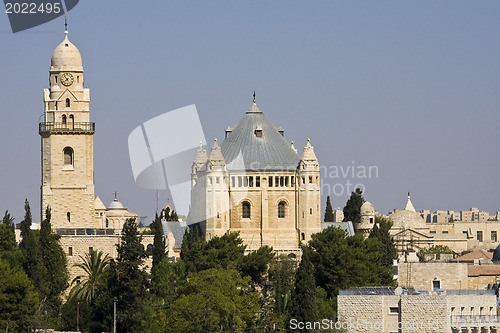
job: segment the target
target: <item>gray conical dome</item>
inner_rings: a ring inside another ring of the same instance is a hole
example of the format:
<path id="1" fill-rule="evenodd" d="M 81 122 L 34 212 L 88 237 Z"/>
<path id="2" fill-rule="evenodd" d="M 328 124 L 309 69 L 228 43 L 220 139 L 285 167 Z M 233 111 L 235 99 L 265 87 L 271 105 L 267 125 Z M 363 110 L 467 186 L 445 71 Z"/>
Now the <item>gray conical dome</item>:
<path id="1" fill-rule="evenodd" d="M 233 170 L 239 170 L 244 168 L 245 171 L 278 170 L 295 170 L 300 160 L 299 156 L 279 132 L 272 124 L 257 105 L 253 104 L 238 124 L 221 144 L 222 153 L 225 159 L 228 163 L 231 161 L 241 159 L 243 163 L 233 163 L 228 165 L 228 169 Z"/>

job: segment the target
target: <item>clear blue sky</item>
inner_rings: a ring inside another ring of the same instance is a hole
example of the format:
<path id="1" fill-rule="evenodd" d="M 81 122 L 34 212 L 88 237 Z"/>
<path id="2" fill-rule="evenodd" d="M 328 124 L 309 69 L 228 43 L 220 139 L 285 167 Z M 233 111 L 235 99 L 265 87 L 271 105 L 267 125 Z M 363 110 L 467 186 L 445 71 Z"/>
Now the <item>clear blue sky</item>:
<path id="1" fill-rule="evenodd" d="M 134 183 L 128 155 L 127 137 L 136 126 L 153 117 L 182 106 L 196 104 L 207 139 L 223 138 L 225 127 L 237 124 L 251 103 L 251 95 L 256 89 L 258 104 L 273 123 L 284 127 L 286 140 L 293 141 L 300 152 L 310 136 L 321 165 L 328 167 L 377 166 L 379 175 L 368 179 L 322 176 L 323 182 L 340 192 L 348 181 L 365 185 L 367 198 L 380 213 L 403 207 L 408 190 L 417 209 L 468 210 L 471 206 L 493 213 L 500 210 L 499 139 L 500 111 L 500 1 L 270 1 L 82 1 L 68 15 L 70 39 L 79 49 L 83 57 L 86 85 L 91 91 L 91 117 L 97 129 L 94 139 L 96 192 L 107 206 L 116 190 L 119 198 L 129 209 L 151 220 L 156 207 L 154 191 L 139 189 Z M 22 219 L 24 198 L 28 198 L 32 206 L 34 221 L 38 221 L 40 177 L 40 138 L 37 131 L 39 118 L 43 111 L 43 88 L 48 87 L 48 73 L 52 51 L 63 39 L 63 18 L 25 32 L 11 34 L 6 14 L 0 16 L 0 118 L 1 122 L 0 211 L 10 210 L 18 222 Z M 334 207 L 343 207 L 348 195 L 332 196 Z M 161 205 L 167 202 L 167 193 L 161 193 Z"/>

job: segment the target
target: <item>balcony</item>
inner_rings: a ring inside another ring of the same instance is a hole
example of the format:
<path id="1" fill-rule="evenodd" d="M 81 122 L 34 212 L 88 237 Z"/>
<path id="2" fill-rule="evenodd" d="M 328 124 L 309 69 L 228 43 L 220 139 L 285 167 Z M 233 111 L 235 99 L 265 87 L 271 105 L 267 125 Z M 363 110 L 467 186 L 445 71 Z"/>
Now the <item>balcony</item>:
<path id="1" fill-rule="evenodd" d="M 40 122 L 39 125 L 39 135 L 50 134 L 94 134 L 95 130 L 95 123 L 91 122 L 65 122 L 67 123 L 59 122 Z"/>

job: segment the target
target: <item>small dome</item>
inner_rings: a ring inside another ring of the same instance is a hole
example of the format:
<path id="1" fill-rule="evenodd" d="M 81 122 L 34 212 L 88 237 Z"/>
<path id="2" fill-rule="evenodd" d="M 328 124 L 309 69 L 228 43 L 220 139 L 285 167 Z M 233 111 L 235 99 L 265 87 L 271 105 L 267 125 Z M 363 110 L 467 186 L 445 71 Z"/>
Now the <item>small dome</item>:
<path id="1" fill-rule="evenodd" d="M 82 63 L 82 59 L 79 51 L 76 46 L 69 41 L 68 36 L 68 31 L 65 31 L 65 37 L 62 43 L 57 46 L 54 51 L 52 55 L 51 62 L 51 69 L 68 70 L 83 70 Z"/>
<path id="2" fill-rule="evenodd" d="M 419 213 L 407 210 L 401 210 L 389 215 L 389 219 L 393 221 L 394 228 L 400 228 L 402 225 L 406 229 L 410 228 L 413 229 L 419 229 L 428 228 L 424 220 Z"/>
<path id="3" fill-rule="evenodd" d="M 60 87 L 57 85 L 55 85 L 51 87 L 50 90 L 52 92 L 57 92 L 61 91 Z"/>
<path id="4" fill-rule="evenodd" d="M 122 204 L 121 202 L 120 202 L 115 198 L 109 205 L 107 208 L 108 209 L 126 209 Z"/>
<path id="5" fill-rule="evenodd" d="M 366 201 L 367 202 L 364 202 L 360 208 L 360 211 L 361 215 L 374 214 L 374 207 L 370 202 Z"/>

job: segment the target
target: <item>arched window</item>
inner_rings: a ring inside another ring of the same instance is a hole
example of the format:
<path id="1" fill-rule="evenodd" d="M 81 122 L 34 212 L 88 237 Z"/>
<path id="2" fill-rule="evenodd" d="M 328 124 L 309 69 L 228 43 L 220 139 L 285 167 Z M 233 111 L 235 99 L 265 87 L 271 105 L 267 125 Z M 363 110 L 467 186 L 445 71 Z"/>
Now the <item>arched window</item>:
<path id="1" fill-rule="evenodd" d="M 153 252 L 153 246 L 152 244 L 148 244 L 146 248 L 146 252 L 148 256 L 152 256 Z"/>
<path id="2" fill-rule="evenodd" d="M 65 124 L 66 124 L 67 120 L 67 119 L 66 115 L 62 115 L 62 123 Z"/>
<path id="3" fill-rule="evenodd" d="M 74 153 L 72 148 L 71 147 L 67 147 L 65 148 L 64 149 L 64 165 L 73 165 Z"/>
<path id="4" fill-rule="evenodd" d="M 250 203 L 246 201 L 242 203 L 242 217 L 245 218 L 250 218 Z"/>
<path id="5" fill-rule="evenodd" d="M 67 212 L 67 221 L 70 222 L 71 222 L 71 213 L 69 212 Z"/>
<path id="6" fill-rule="evenodd" d="M 285 218 L 285 207 L 286 203 L 284 201 L 280 201 L 282 202 L 279 202 L 278 207 L 278 218 Z"/>
<path id="7" fill-rule="evenodd" d="M 305 233 L 301 233 L 301 238 L 303 242 L 305 239 Z"/>
<path id="8" fill-rule="evenodd" d="M 66 101 L 66 107 L 70 107 L 70 105 L 71 103 L 69 98 L 67 98 Z"/>

